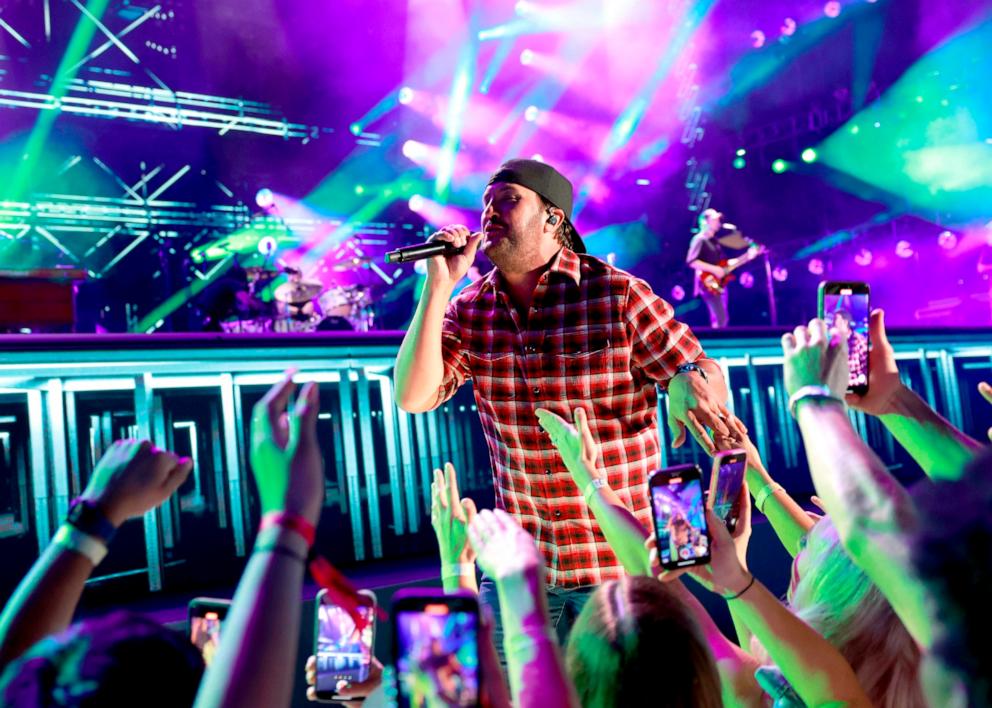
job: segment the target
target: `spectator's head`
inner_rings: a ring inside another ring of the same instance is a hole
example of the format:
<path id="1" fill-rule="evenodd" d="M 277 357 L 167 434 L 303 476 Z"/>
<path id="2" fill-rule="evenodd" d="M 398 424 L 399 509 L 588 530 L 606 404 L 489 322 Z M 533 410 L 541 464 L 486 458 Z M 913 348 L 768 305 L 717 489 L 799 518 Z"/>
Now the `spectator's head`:
<path id="1" fill-rule="evenodd" d="M 913 544 L 912 560 L 918 574 L 933 600 L 931 622 L 934 629 L 934 646 L 926 661 L 924 685 L 927 694 L 936 698 L 939 694 L 941 705 L 967 705 L 980 708 L 992 706 L 992 645 L 988 637 L 988 629 L 992 624 L 992 604 L 989 600 L 988 589 L 992 580 L 992 478 L 988 475 L 992 461 L 992 450 L 987 450 L 967 467 L 961 480 L 923 486 L 915 493 L 920 523 Z"/>
<path id="2" fill-rule="evenodd" d="M 853 316 L 847 309 L 839 309 L 834 313 L 833 326 L 843 338 L 847 338 L 853 330 Z"/>
<path id="3" fill-rule="evenodd" d="M 96 708 L 133 705 L 171 707 L 192 705 L 204 669 L 201 655 L 185 637 L 147 618 L 127 612 L 116 612 L 104 617 L 75 624 L 61 634 L 42 640 L 6 669 L 0 681 L 0 704 L 12 707 L 54 706 L 80 708 Z"/>
<path id="4" fill-rule="evenodd" d="M 703 708 L 722 706 L 720 684 L 714 660 L 700 631 L 684 606 L 664 585 L 648 577 L 626 577 L 620 580 L 607 582 L 598 588 L 586 604 L 571 631 L 566 649 L 566 663 L 581 704 L 603 708 L 644 704 L 646 697 L 654 706 L 697 706 Z"/>
<path id="5" fill-rule="evenodd" d="M 825 637 L 848 661 L 858 676 L 859 682 L 874 705 L 890 708 L 925 706 L 917 681 L 921 657 L 917 645 L 878 588 L 845 552 L 832 521 L 825 516 L 807 534 L 804 549 L 796 556 L 792 586 L 789 591 L 789 603 L 794 613 Z"/>

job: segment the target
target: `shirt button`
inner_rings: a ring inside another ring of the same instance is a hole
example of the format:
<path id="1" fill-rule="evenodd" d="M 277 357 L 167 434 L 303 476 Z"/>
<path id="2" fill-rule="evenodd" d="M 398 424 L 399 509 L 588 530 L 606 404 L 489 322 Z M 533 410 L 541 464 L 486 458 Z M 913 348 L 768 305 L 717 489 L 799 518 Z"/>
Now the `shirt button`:
<path id="1" fill-rule="evenodd" d="M 535 394 L 539 394 L 540 390 L 540 388 L 538 387 L 534 387 L 533 392 Z"/>
<path id="2" fill-rule="evenodd" d="M 549 469 L 546 469 L 545 471 L 546 475 L 551 475 L 552 473 L 553 472 Z"/>
<path id="3" fill-rule="evenodd" d="M 560 518 L 562 516 L 562 512 L 560 510 L 556 510 L 554 514 L 556 518 Z"/>

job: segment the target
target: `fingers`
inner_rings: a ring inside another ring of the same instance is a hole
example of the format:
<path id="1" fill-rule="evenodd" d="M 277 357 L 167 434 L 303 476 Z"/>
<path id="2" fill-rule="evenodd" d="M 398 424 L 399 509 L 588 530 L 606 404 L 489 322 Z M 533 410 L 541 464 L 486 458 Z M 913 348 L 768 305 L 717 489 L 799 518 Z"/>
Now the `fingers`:
<path id="1" fill-rule="evenodd" d="M 800 325 L 795 328 L 793 333 L 796 349 L 799 349 L 807 347 L 809 343 L 809 333 L 804 326 Z"/>
<path id="2" fill-rule="evenodd" d="M 788 356 L 792 354 L 796 351 L 797 345 L 796 336 L 792 333 L 787 333 L 782 336 L 781 341 L 784 355 Z"/>
<path id="3" fill-rule="evenodd" d="M 583 444 L 588 449 L 596 444 L 591 432 L 588 421 L 588 417 L 584 408 L 579 407 L 574 410 L 573 415 L 574 423 L 581 436 Z"/>
<path id="4" fill-rule="evenodd" d="M 879 308 L 872 311 L 870 315 L 869 326 L 870 335 L 873 345 L 880 345 L 886 348 L 890 348 L 885 325 L 885 314 L 884 310 Z"/>
<path id="5" fill-rule="evenodd" d="M 813 504 L 818 508 L 825 514 L 827 513 L 824 502 L 819 496 L 813 495 L 810 499 Z"/>
<path id="6" fill-rule="evenodd" d="M 689 431 L 705 451 L 711 455 L 715 453 L 715 447 L 713 442 L 710 438 L 704 426 L 696 417 L 692 411 L 687 411 L 686 415 L 688 420 L 688 426 Z"/>
<path id="7" fill-rule="evenodd" d="M 436 490 L 436 498 L 439 503 L 439 507 L 443 509 L 448 508 L 448 491 L 444 479 L 442 471 L 439 469 L 434 469 L 434 481 L 432 485 L 432 495 Z"/>
<path id="8" fill-rule="evenodd" d="M 465 513 L 465 519 L 466 523 L 471 524 L 478 512 L 474 500 L 470 498 L 465 498 L 461 500 L 461 505 Z"/>
<path id="9" fill-rule="evenodd" d="M 284 379 L 273 386 L 256 405 L 253 420 L 253 425 L 259 433 L 264 432 L 267 436 L 271 436 L 279 447 L 284 448 L 288 442 L 288 436 L 285 426 L 281 424 L 281 419 L 285 412 L 295 387 L 292 376 L 295 372 L 291 370 Z"/>
<path id="10" fill-rule="evenodd" d="M 672 448 L 679 448 L 684 444 L 686 436 L 686 431 L 685 424 L 676 418 L 673 414 L 669 412 L 668 417 L 668 425 L 672 440 Z"/>
<path id="11" fill-rule="evenodd" d="M 497 522 L 491 510 L 485 509 L 478 512 L 474 520 L 468 527 L 468 532 L 470 543 L 477 552 L 484 548 L 486 542 L 495 532 Z"/>
<path id="12" fill-rule="evenodd" d="M 452 463 L 447 462 L 444 469 L 448 488 L 449 497 L 448 504 L 451 509 L 459 508 L 461 504 L 458 487 L 456 471 Z"/>
<path id="13" fill-rule="evenodd" d="M 162 485 L 165 497 L 171 496 L 187 479 L 193 467 L 193 460 L 187 456 L 183 458 L 179 458 L 168 474 Z"/>
<path id="14" fill-rule="evenodd" d="M 822 346 L 829 342 L 827 327 L 824 321 L 819 319 L 814 319 L 809 322 L 808 329 L 808 344 L 811 346 Z"/>
<path id="15" fill-rule="evenodd" d="M 306 697 L 308 701 L 312 702 L 316 702 L 318 701 L 316 693 L 315 685 L 308 685 L 306 692 Z"/>
<path id="16" fill-rule="evenodd" d="M 484 234 L 481 232 L 474 232 L 468 237 L 465 250 L 464 255 L 471 260 L 473 260 L 483 240 Z"/>
<path id="17" fill-rule="evenodd" d="M 983 381 L 978 384 L 978 390 L 980 394 L 988 403 L 992 404 L 992 386 L 986 382 Z"/>
<path id="18" fill-rule="evenodd" d="M 319 389 L 316 382 L 307 382 L 301 391 L 294 406 L 294 416 L 301 421 L 301 432 L 312 437 L 316 437 L 316 428 L 319 412 Z"/>
<path id="19" fill-rule="evenodd" d="M 710 428 L 716 435 L 724 437 L 731 437 L 731 431 L 724 419 L 720 417 L 720 413 L 715 411 L 706 411 L 700 410 L 696 415 L 697 420 Z"/>
<path id="20" fill-rule="evenodd" d="M 429 241 L 444 241 L 450 243 L 454 246 L 460 248 L 466 246 L 470 233 L 469 229 L 465 225 L 449 225 L 436 232 L 430 237 Z"/>

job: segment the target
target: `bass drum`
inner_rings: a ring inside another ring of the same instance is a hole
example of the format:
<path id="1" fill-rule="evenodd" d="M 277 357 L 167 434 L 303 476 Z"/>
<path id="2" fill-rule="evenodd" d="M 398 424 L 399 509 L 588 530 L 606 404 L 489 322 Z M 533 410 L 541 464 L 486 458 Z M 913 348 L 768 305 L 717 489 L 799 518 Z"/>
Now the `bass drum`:
<path id="1" fill-rule="evenodd" d="M 351 321 L 347 318 L 340 316 L 326 316 L 316 325 L 316 331 L 353 331 L 354 327 Z"/>
<path id="2" fill-rule="evenodd" d="M 274 332 L 285 333 L 315 332 L 319 321 L 319 316 L 313 315 L 307 317 L 293 316 L 281 316 L 274 319 L 272 328 Z"/>

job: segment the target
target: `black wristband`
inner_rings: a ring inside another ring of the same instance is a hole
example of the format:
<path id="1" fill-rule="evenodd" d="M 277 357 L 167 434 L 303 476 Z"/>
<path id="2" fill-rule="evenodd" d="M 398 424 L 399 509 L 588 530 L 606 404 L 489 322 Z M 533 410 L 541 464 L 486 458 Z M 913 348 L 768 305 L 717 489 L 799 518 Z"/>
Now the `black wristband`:
<path id="1" fill-rule="evenodd" d="M 754 584 L 756 579 L 752 573 L 751 578 L 749 583 L 739 592 L 734 595 L 730 596 L 721 596 L 728 602 L 739 598 L 745 594 Z"/>
<path id="2" fill-rule="evenodd" d="M 116 532 L 116 527 L 111 523 L 97 503 L 89 499 L 80 497 L 73 500 L 70 504 L 66 519 L 67 522 L 81 532 L 99 539 L 108 547 Z"/>
<path id="3" fill-rule="evenodd" d="M 681 364 L 677 368 L 676 375 L 683 373 L 687 373 L 695 371 L 702 377 L 704 381 L 708 381 L 708 376 L 704 369 L 698 364 L 694 362 Z"/>

